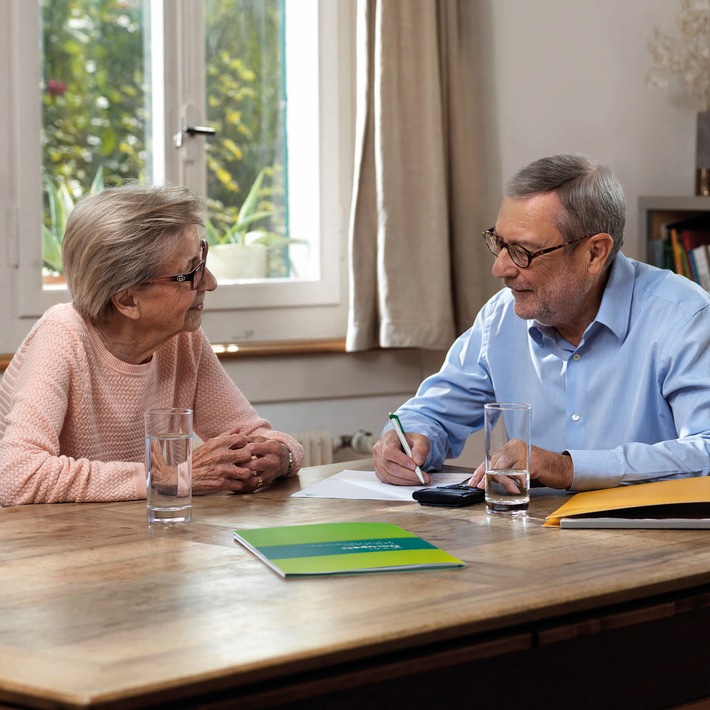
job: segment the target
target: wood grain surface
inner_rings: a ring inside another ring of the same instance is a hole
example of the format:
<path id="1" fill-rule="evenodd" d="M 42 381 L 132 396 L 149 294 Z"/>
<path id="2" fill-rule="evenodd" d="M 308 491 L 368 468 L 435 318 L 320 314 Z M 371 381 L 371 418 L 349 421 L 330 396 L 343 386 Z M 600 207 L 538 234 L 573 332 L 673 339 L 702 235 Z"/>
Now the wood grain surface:
<path id="1" fill-rule="evenodd" d="M 408 677 L 425 667 L 430 670 L 528 650 L 665 619 L 710 606 L 710 537 L 703 530 L 561 530 L 541 527 L 545 516 L 559 506 L 568 494 L 535 488 L 527 521 L 488 516 L 483 505 L 457 509 L 422 507 L 418 503 L 290 498 L 294 492 L 345 468 L 370 468 L 369 460 L 304 469 L 299 477 L 249 496 L 222 495 L 195 497 L 192 524 L 161 530 L 147 525 L 145 501 L 24 506 L 0 509 L 0 704 L 43 708 L 172 706 L 189 707 L 201 696 L 204 706 L 229 707 L 228 698 L 241 699 L 241 708 L 296 702 L 331 689 Z M 467 562 L 464 569 L 283 579 L 232 539 L 234 528 L 355 520 L 394 522 Z"/>

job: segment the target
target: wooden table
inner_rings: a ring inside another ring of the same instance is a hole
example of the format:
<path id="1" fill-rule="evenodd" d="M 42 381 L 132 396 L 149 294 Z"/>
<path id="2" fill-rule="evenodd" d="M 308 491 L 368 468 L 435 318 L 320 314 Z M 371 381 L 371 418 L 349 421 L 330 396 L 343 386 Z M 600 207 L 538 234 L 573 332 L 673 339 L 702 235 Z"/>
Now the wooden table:
<path id="1" fill-rule="evenodd" d="M 426 508 L 415 503 L 291 498 L 293 492 L 344 468 L 369 468 L 368 461 L 308 468 L 297 478 L 251 496 L 226 495 L 195 498 L 192 524 L 162 531 L 147 527 L 145 502 L 21 506 L 0 510 L 0 706 L 46 708 L 233 707 L 408 707 L 568 707 L 639 708 L 666 707 L 710 695 L 710 535 L 705 530 L 585 531 L 542 528 L 543 517 L 562 503 L 565 494 L 537 489 L 526 521 L 490 518 L 482 506 L 460 509 Z M 466 568 L 284 580 L 232 539 L 233 528 L 348 520 L 389 521 L 412 531 L 466 561 Z"/>

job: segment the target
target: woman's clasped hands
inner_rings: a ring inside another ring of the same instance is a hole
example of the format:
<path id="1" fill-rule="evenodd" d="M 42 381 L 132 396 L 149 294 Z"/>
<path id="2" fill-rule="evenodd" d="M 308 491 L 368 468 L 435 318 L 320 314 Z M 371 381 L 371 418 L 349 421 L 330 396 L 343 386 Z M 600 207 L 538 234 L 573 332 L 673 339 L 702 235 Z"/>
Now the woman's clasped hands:
<path id="1" fill-rule="evenodd" d="M 276 479 L 286 475 L 289 465 L 289 450 L 283 442 L 258 436 L 251 437 L 240 434 L 225 434 L 207 440 L 193 451 L 192 468 L 193 490 L 194 494 L 204 494 L 222 491 L 230 491 L 236 493 L 252 493 L 272 483 Z"/>

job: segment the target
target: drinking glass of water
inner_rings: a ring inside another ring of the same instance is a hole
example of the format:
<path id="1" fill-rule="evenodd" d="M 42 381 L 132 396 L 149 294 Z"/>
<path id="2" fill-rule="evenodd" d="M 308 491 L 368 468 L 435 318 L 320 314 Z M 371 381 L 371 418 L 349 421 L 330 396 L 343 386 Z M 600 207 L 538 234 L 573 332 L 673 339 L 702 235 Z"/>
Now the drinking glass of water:
<path id="1" fill-rule="evenodd" d="M 484 422 L 486 455 L 485 466 L 485 497 L 488 513 L 520 516 L 528 515 L 530 476 L 529 472 L 531 427 L 531 405 L 523 403 L 489 403 L 484 405 Z"/>
<path id="2" fill-rule="evenodd" d="M 145 413 L 145 435 L 146 449 L 145 462 L 147 478 L 147 508 L 148 522 L 152 524 L 177 524 L 190 522 L 192 503 L 192 409 L 167 408 L 165 409 L 151 409 Z"/>

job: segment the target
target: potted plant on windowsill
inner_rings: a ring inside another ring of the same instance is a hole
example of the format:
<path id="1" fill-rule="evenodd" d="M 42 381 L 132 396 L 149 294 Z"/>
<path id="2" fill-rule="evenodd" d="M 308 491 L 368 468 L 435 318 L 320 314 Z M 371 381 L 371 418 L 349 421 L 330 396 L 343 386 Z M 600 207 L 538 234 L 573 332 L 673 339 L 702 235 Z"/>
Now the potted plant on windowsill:
<path id="1" fill-rule="evenodd" d="M 61 250 L 67 220 L 75 205 L 75 201 L 64 181 L 53 182 L 46 173 L 43 177 L 44 187 L 47 198 L 47 217 L 42 226 L 42 246 L 43 286 L 63 287 L 67 284 L 63 273 Z M 104 189 L 103 166 L 99 165 L 89 190 L 88 194 L 93 194 Z"/>
<path id="2" fill-rule="evenodd" d="M 206 219 L 206 238 L 210 245 L 208 267 L 219 281 L 228 280 L 262 279 L 267 277 L 269 248 L 283 248 L 292 243 L 305 243 L 304 241 L 290 238 L 284 235 L 260 229 L 256 224 L 276 215 L 273 210 L 258 210 L 258 204 L 266 171 L 262 169 L 253 183 L 245 200 L 239 211 L 236 222 L 225 230 L 220 232 L 210 219 Z"/>

